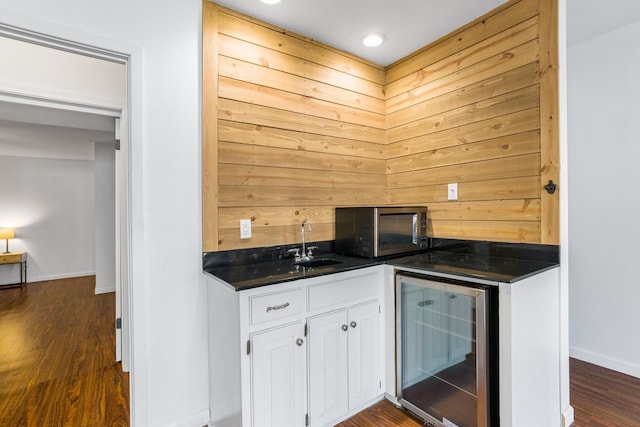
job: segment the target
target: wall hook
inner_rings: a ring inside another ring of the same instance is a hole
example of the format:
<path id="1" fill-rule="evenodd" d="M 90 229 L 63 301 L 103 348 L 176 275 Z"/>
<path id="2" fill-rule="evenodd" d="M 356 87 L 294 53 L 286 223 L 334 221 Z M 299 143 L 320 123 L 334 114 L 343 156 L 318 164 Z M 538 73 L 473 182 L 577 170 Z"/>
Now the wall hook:
<path id="1" fill-rule="evenodd" d="M 545 185 L 544 188 L 549 194 L 554 194 L 557 188 L 557 184 L 555 184 L 551 179 L 550 181 L 549 179 L 548 184 Z"/>

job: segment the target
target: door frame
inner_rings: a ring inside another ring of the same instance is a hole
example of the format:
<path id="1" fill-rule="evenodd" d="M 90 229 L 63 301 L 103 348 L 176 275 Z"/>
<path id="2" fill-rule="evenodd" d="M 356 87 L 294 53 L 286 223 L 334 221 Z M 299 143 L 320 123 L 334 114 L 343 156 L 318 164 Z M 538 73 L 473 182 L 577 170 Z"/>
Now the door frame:
<path id="1" fill-rule="evenodd" d="M 3 15 L 0 19 L 0 35 L 22 41 L 100 59 L 124 63 L 127 71 L 126 91 L 127 95 L 126 106 L 121 110 L 68 102 L 63 100 L 47 99 L 27 94 L 0 92 L 0 98 L 4 101 L 119 117 L 120 127 L 116 136 L 121 142 L 122 180 L 119 219 L 122 232 L 117 234 L 121 244 L 116 239 L 117 263 L 116 280 L 121 288 L 123 369 L 130 371 L 130 425 L 148 425 L 148 407 L 146 337 L 146 311 L 143 263 L 143 226 L 135 227 L 134 219 L 141 223 L 142 213 L 142 129 L 141 125 L 142 109 L 142 54 L 140 48 L 115 40 L 61 26 L 3 10 Z M 137 264 L 134 259 L 142 261 Z"/>

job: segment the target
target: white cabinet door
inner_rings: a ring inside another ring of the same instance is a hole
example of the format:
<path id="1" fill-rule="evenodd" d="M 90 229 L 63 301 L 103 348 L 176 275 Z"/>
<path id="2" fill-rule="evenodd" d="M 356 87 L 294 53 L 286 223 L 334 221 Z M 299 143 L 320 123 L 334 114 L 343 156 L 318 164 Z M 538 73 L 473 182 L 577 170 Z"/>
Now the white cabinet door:
<path id="1" fill-rule="evenodd" d="M 380 354 L 380 316 L 378 300 L 348 308 L 348 320 L 349 324 L 348 343 L 349 354 L 348 367 L 349 389 L 349 408 L 353 409 L 361 405 L 380 393 L 381 383 Z"/>
<path id="2" fill-rule="evenodd" d="M 297 427 L 305 425 L 305 348 L 303 336 L 304 328 L 301 322 L 254 334 L 251 337 L 251 380 L 252 390 L 251 399 L 253 427 Z"/>
<path id="3" fill-rule="evenodd" d="M 322 315 L 308 319 L 308 337 L 309 409 L 310 426 L 323 426 L 328 424 L 333 420 L 340 418 L 348 412 L 347 341 L 348 333 L 347 314 L 346 309 Z"/>

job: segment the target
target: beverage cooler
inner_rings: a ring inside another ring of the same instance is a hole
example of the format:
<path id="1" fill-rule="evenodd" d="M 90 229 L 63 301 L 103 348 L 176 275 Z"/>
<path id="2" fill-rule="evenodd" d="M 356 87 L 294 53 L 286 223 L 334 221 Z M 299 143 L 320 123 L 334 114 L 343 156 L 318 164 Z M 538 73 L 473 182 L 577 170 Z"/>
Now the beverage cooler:
<path id="1" fill-rule="evenodd" d="M 401 405 L 425 421 L 425 425 L 435 427 L 488 427 L 499 426 L 498 409 L 498 374 L 497 363 L 498 335 L 497 286 L 402 272 L 396 274 L 397 397 Z"/>

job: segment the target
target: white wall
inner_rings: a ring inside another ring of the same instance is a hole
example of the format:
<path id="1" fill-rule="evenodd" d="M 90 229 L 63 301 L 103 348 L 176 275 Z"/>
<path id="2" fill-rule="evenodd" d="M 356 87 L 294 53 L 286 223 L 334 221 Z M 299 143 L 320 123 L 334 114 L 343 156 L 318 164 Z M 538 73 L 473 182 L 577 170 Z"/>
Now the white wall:
<path id="1" fill-rule="evenodd" d="M 126 94 L 126 68 L 124 64 L 76 54 L 35 44 L 4 37 L 0 37 L 0 50 L 5 58 L 12 58 L 12 60 L 4 62 L 0 70 L 0 93 L 28 96 L 44 99 L 64 99 L 71 103 L 78 103 L 120 110 L 125 106 Z"/>
<path id="2" fill-rule="evenodd" d="M 95 196 L 94 183 L 94 158 L 92 138 L 104 138 L 103 132 L 68 129 L 4 121 L 0 120 L 0 172 L 6 179 L 0 190 L 0 225 L 16 227 L 16 239 L 10 241 L 10 250 L 28 252 L 28 278 L 29 282 L 95 274 L 94 215 Z M 0 270 L 0 283 L 13 283 L 20 274 L 5 267 Z"/>
<path id="3" fill-rule="evenodd" d="M 131 64 L 132 188 L 133 222 L 132 226 L 133 280 L 132 289 L 133 327 L 132 368 L 133 419 L 136 426 L 202 426 L 208 422 L 208 402 L 206 289 L 201 271 L 200 136 L 200 50 L 201 0 L 115 0 L 108 2 L 92 0 L 30 0 L 0 0 L 0 21 L 72 40 L 131 54 Z"/>
<path id="4" fill-rule="evenodd" d="M 640 116 L 640 21 L 568 47 L 568 102 L 570 187 L 569 191 L 570 221 L 570 354 L 574 357 L 632 375 L 640 378 L 640 340 L 638 336 L 638 305 L 640 301 L 640 289 L 638 275 L 638 242 L 640 238 L 640 199 L 637 194 L 640 182 L 640 140 L 637 135 Z M 601 3 L 602 15 L 607 15 L 608 4 Z"/>
<path id="5" fill-rule="evenodd" d="M 111 142 L 96 142 L 95 147 L 95 234 L 95 260 L 96 282 L 96 293 L 115 292 L 116 265 L 115 230 L 115 144 Z"/>

